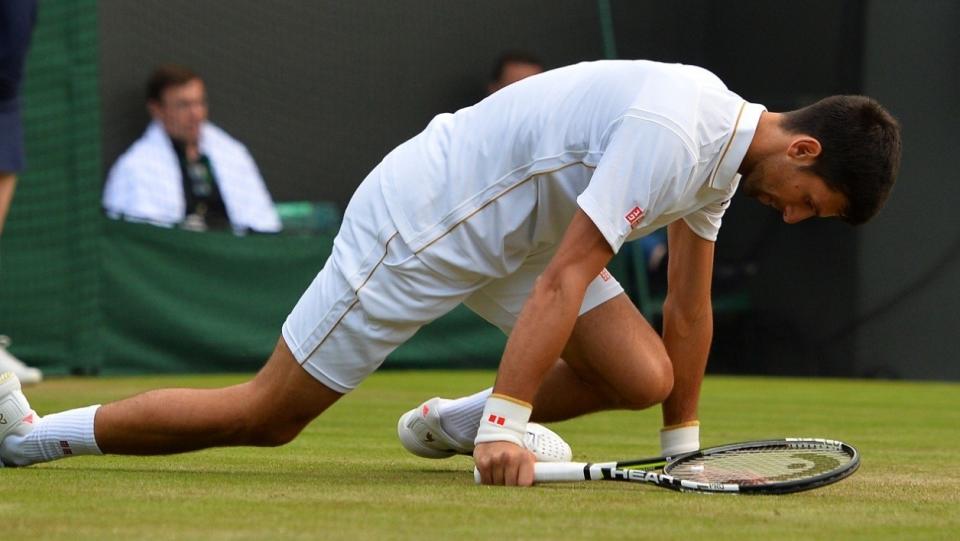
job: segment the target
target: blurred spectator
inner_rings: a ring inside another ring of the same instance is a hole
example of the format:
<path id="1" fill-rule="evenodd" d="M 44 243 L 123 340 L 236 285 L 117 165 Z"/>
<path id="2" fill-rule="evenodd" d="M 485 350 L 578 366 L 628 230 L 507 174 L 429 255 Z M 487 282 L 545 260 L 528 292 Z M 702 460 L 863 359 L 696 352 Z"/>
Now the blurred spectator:
<path id="1" fill-rule="evenodd" d="M 488 94 L 491 94 L 502 88 L 532 75 L 538 74 L 544 71 L 543 63 L 536 57 L 529 53 L 521 51 L 506 51 L 499 57 L 494 67 L 488 87 Z"/>
<path id="2" fill-rule="evenodd" d="M 36 16 L 37 5 L 35 0 L 1 0 L 0 5 L 0 235 L 14 194 L 18 171 L 22 170 L 25 164 L 22 127 L 20 113 L 19 94 L 24 65 Z M 6 336 L 0 334 L 0 373 L 9 371 L 15 373 L 22 383 L 36 383 L 42 380 L 42 372 L 23 363 L 7 350 L 11 340 Z"/>
<path id="3" fill-rule="evenodd" d="M 182 66 L 164 65 L 154 72 L 147 84 L 147 107 L 152 119 L 144 134 L 113 164 L 103 193 L 103 206 L 109 216 L 168 226 L 178 225 L 193 230 L 221 229 L 232 227 L 235 231 L 278 232 L 282 227 L 269 193 L 252 157 L 244 145 L 207 120 L 208 108 L 204 82 L 198 74 Z"/>
<path id="4" fill-rule="evenodd" d="M 642 252 L 644 269 L 638 269 L 637 272 L 646 272 L 648 287 L 650 294 L 661 297 L 665 296 L 667 287 L 667 276 L 668 242 L 666 228 L 661 228 L 638 240 L 639 246 Z"/>

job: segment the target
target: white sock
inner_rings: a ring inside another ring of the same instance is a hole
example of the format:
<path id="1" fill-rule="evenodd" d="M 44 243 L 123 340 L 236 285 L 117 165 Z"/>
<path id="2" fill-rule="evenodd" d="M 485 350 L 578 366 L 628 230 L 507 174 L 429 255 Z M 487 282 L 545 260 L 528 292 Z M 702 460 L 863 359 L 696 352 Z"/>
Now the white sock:
<path id="1" fill-rule="evenodd" d="M 0 460 L 6 466 L 22 466 L 55 460 L 72 456 L 102 454 L 94 438 L 94 418 L 100 404 L 49 415 L 37 422 L 32 431 L 25 436 L 10 434 L 0 444 Z"/>
<path id="2" fill-rule="evenodd" d="M 449 400 L 441 400 L 438 406 L 438 411 L 443 430 L 465 447 L 472 448 L 480 423 L 480 418 L 483 412 L 487 398 L 492 394 L 492 387 L 471 395 L 457 399 Z"/>

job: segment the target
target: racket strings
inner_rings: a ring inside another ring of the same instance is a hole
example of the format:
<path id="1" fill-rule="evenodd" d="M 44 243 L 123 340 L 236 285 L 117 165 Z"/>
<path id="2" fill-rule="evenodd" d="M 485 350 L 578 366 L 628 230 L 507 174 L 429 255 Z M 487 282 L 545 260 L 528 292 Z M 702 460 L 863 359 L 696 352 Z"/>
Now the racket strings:
<path id="1" fill-rule="evenodd" d="M 811 478 L 840 469 L 851 462 L 852 457 L 841 448 L 829 447 L 816 448 L 773 446 L 735 449 L 694 457 L 671 465 L 667 473 L 675 477 L 703 483 L 731 483 L 744 485 L 769 484 Z"/>

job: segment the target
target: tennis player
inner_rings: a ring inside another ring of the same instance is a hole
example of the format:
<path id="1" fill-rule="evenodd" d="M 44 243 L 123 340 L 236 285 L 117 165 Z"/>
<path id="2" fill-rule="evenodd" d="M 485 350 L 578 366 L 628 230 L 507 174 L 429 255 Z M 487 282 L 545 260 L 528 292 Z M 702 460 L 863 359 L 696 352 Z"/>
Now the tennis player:
<path id="1" fill-rule="evenodd" d="M 226 445 L 280 445 L 293 439 L 303 427 L 376 369 L 387 355 L 424 325 L 463 303 L 510 335 L 493 389 L 458 401 L 428 401 L 400 418 L 400 437 L 407 448 L 426 457 L 472 452 L 485 484 L 531 485 L 534 460 L 566 459 L 570 450 L 557 435 L 528 421 L 552 421 L 612 408 L 636 409 L 662 403 L 665 449 L 698 447 L 697 403 L 712 333 L 710 289 L 714 245 L 724 212 L 738 186 L 794 223 L 812 217 L 839 217 L 856 225 L 876 215 L 893 185 L 900 158 L 899 127 L 875 100 L 841 95 L 783 115 L 742 100 L 710 72 L 697 67 L 640 61 L 602 61 L 569 66 L 525 79 L 464 110 L 436 116 L 423 132 L 390 152 L 362 183 L 349 204 L 330 258 L 287 318 L 275 350 L 263 369 L 249 382 L 221 389 L 169 389 L 153 391 L 114 403 L 37 417 L 10 375 L 0 385 L 0 461 L 12 467 L 83 454 L 165 454 Z M 670 246 L 669 285 L 662 338 L 649 326 L 604 267 L 622 244 L 667 226 Z"/>

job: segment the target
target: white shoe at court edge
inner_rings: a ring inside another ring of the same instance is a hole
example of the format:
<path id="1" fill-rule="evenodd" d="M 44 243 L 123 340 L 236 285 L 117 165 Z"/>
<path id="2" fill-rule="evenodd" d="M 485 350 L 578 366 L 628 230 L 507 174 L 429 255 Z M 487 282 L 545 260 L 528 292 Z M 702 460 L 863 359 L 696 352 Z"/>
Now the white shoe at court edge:
<path id="1" fill-rule="evenodd" d="M 473 445 L 463 446 L 443 430 L 437 407 L 441 398 L 435 397 L 402 415 L 398 421 L 398 434 L 401 444 L 412 454 L 426 458 L 446 458 L 456 454 L 471 455 L 473 451 Z M 538 462 L 562 462 L 571 461 L 572 451 L 569 445 L 555 432 L 537 423 L 528 423 L 524 441 L 524 447 L 534 453 Z"/>
<path id="2" fill-rule="evenodd" d="M 30 433 L 34 429 L 34 424 L 39 418 L 35 412 L 31 409 L 26 398 L 22 393 L 20 381 L 13 372 L 2 372 L 0 376 L 0 444 L 9 435 L 13 434 L 24 436 Z M 0 467 L 4 467 L 1 459 L 0 461 Z"/>
<path id="3" fill-rule="evenodd" d="M 0 335 L 0 373 L 9 371 L 14 373 L 19 379 L 21 383 L 29 385 L 38 383 L 42 381 L 43 377 L 42 371 L 36 368 L 27 365 L 19 359 L 12 355 L 7 349 L 10 345 L 11 341 L 6 335 Z"/>

